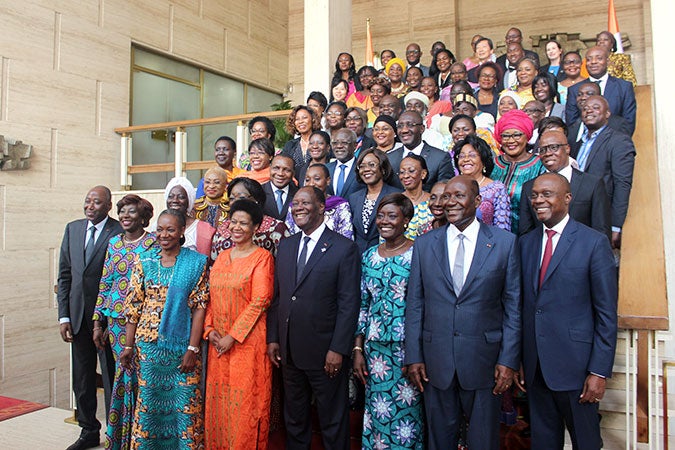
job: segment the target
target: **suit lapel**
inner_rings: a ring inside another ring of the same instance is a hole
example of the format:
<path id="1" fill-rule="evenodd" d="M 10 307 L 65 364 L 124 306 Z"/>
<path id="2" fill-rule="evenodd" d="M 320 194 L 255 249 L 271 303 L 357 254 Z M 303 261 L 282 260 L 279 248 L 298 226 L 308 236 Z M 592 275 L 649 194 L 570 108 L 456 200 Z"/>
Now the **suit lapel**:
<path id="1" fill-rule="evenodd" d="M 286 239 L 293 241 L 291 254 L 292 256 L 292 261 L 289 261 L 290 264 L 292 264 L 292 268 L 291 273 L 292 271 L 293 280 L 297 280 L 297 264 L 299 253 L 299 243 L 303 234 L 299 232 Z"/>
<path id="2" fill-rule="evenodd" d="M 540 261 L 542 253 L 543 225 L 540 222 L 533 234 L 535 237 L 529 247 L 529 251 L 525 251 L 528 259 L 527 263 L 523 262 L 524 268 L 526 263 L 531 270 L 531 279 L 529 280 L 532 284 L 532 289 L 537 293 L 539 289 L 539 283 Z"/>
<path id="3" fill-rule="evenodd" d="M 365 200 L 365 196 L 367 195 L 367 190 L 358 191 L 358 196 L 354 205 L 353 204 L 354 209 L 353 222 L 354 227 L 359 229 L 362 235 L 364 231 L 364 225 L 362 221 L 363 204 Z"/>
<path id="4" fill-rule="evenodd" d="M 101 250 L 102 246 L 106 252 L 108 241 L 109 243 L 113 222 L 112 224 L 112 220 L 109 216 L 95 244 L 93 255 L 95 255 Z M 86 228 L 88 223 L 85 221 L 85 235 L 87 230 Z M 94 256 L 92 256 L 90 262 L 94 260 Z M 84 248 L 83 250 L 83 256 L 84 254 Z"/>
<path id="5" fill-rule="evenodd" d="M 492 234 L 487 226 L 481 223 L 477 239 L 474 255 L 461 293 L 466 292 L 467 288 L 480 272 L 485 262 L 488 258 L 495 244 L 492 239 Z"/>
<path id="6" fill-rule="evenodd" d="M 576 173 L 576 169 L 572 168 L 572 172 L 570 184 L 570 192 L 572 196 L 573 201 L 578 198 L 578 193 L 580 188 L 581 182 L 579 175 Z"/>
<path id="7" fill-rule="evenodd" d="M 434 254 L 437 260 L 442 272 L 450 286 L 452 287 L 453 285 L 452 277 L 449 265 L 447 238 L 447 226 L 442 228 L 443 231 L 436 234 L 435 239 L 435 243 L 432 248 Z"/>
<path id="8" fill-rule="evenodd" d="M 83 219 L 78 223 L 79 229 L 76 236 L 78 236 L 74 244 L 74 255 L 81 255 L 82 266 L 85 266 L 85 255 L 84 251 L 85 245 L 85 239 L 88 239 L 87 233 L 88 219 Z"/>
<path id="9" fill-rule="evenodd" d="M 606 125 L 602 131 L 597 137 L 591 148 L 584 167 L 587 171 L 591 165 L 593 160 L 599 152 L 604 150 L 604 142 L 608 139 L 610 134 L 610 128 Z"/>
<path id="10" fill-rule="evenodd" d="M 328 228 L 326 228 L 319 239 L 312 252 L 306 264 L 303 272 L 300 278 L 296 284 L 296 287 L 300 285 L 318 262 L 328 251 L 332 244 L 330 238 L 328 231 Z M 296 258 L 296 271 L 297 269 L 297 256 Z M 296 256 L 297 254 L 297 245 L 296 247 Z M 297 273 L 296 278 L 297 280 Z"/>
<path id="11" fill-rule="evenodd" d="M 572 244 L 577 228 L 576 224 L 571 217 L 558 241 L 554 251 L 542 285 L 545 284 L 562 260 Z"/>

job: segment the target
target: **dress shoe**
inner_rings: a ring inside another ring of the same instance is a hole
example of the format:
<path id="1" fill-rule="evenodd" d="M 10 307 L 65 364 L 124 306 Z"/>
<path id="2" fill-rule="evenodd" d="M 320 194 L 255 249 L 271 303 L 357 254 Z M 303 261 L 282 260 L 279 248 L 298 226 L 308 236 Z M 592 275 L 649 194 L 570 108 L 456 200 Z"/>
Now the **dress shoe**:
<path id="1" fill-rule="evenodd" d="M 69 446 L 66 450 L 83 450 L 100 446 L 100 439 L 98 436 L 94 436 L 86 437 L 80 436 L 73 444 Z"/>

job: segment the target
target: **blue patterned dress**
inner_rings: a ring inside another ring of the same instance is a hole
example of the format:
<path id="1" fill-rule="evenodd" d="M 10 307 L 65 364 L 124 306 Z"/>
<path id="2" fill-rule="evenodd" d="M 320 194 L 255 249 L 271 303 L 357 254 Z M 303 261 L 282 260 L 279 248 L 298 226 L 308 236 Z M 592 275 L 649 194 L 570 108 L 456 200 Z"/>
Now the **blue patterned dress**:
<path id="1" fill-rule="evenodd" d="M 126 343 L 126 319 L 124 315 L 124 302 L 129 289 L 131 274 L 135 259 L 139 255 L 156 244 L 156 236 L 151 232 L 137 242 L 128 243 L 123 240 L 124 232 L 110 239 L 108 246 L 106 258 L 99 286 L 99 292 L 92 320 L 106 321 L 110 343 L 116 363 L 105 443 L 105 449 L 126 449 L 130 447 L 131 428 L 138 384 L 135 370 L 125 370 L 117 363 Z"/>
<path id="2" fill-rule="evenodd" d="M 208 301 L 207 270 L 207 257 L 190 249 L 182 248 L 173 267 L 162 267 L 158 252 L 150 251 L 143 254 L 134 266 L 130 292 L 125 302 L 127 321 L 136 324 L 136 352 L 138 356 L 138 394 L 133 423 L 131 449 L 202 449 L 204 434 L 202 393 L 200 387 L 202 363 L 199 357 L 194 371 L 182 374 L 179 369 L 188 346 L 192 320 L 192 310 L 199 308 L 205 309 Z"/>
<path id="3" fill-rule="evenodd" d="M 413 247 L 401 255 L 388 258 L 380 257 L 377 246 L 373 246 L 364 253 L 362 260 L 362 298 L 357 333 L 365 336 L 364 353 L 368 375 L 367 379 L 362 444 L 362 449 L 423 449 L 422 395 L 402 373 L 404 354 L 405 301 Z"/>

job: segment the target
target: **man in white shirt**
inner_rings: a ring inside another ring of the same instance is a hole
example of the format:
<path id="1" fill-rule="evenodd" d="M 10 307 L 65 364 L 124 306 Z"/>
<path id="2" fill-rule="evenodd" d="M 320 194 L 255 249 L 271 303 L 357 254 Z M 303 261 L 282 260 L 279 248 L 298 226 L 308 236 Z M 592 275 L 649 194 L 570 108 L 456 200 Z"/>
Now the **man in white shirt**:
<path id="1" fill-rule="evenodd" d="M 329 162 L 326 166 L 329 171 L 331 179 L 331 184 L 328 189 L 330 194 L 339 196 L 343 198 L 348 199 L 351 194 L 362 188 L 357 181 L 354 167 L 355 161 L 355 153 L 357 136 L 355 132 L 347 128 L 338 130 L 331 142 L 332 150 L 337 160 Z"/>

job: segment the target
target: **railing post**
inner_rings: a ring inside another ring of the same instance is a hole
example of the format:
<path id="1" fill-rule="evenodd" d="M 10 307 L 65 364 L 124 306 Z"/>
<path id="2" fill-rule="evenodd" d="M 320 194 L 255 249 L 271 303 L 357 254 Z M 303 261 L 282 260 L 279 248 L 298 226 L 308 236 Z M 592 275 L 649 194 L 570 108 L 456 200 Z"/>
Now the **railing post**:
<path id="1" fill-rule="evenodd" d="M 130 133 L 123 133 L 121 138 L 120 157 L 120 184 L 122 190 L 130 190 L 132 182 L 131 180 L 131 176 L 128 172 L 129 163 L 131 160 L 132 143 L 132 139 Z"/>
<path id="2" fill-rule="evenodd" d="M 244 149 L 248 147 L 247 138 L 247 128 L 244 121 L 238 121 L 236 131 L 236 158 L 234 164 L 239 166 L 240 158 Z"/>
<path id="3" fill-rule="evenodd" d="M 187 145 L 187 133 L 183 127 L 177 127 L 175 134 L 175 163 L 174 176 L 178 177 L 185 176 L 185 172 L 183 169 L 183 163 L 186 159 Z"/>

